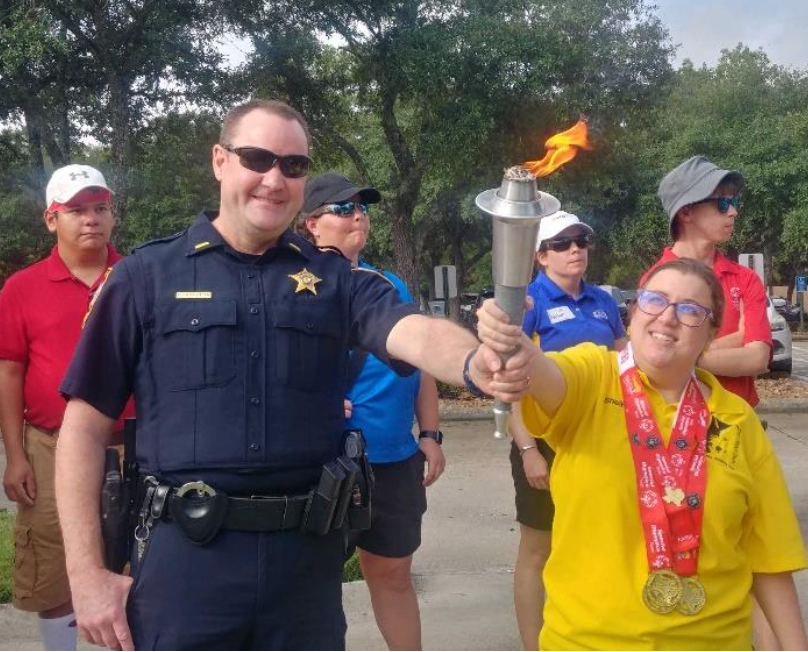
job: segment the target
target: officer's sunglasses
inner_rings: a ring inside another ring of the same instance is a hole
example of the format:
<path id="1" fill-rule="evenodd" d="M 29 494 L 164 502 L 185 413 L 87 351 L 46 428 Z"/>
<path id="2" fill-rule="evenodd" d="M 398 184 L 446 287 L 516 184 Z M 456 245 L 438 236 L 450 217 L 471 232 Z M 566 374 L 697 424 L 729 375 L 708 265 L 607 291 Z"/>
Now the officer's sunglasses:
<path id="1" fill-rule="evenodd" d="M 339 217 L 351 217 L 357 208 L 362 214 L 367 215 L 369 211 L 369 207 L 366 203 L 349 201 L 325 205 L 316 210 L 314 217 L 328 213 L 331 213 Z"/>
<path id="2" fill-rule="evenodd" d="M 737 211 L 740 211 L 741 202 L 739 196 L 734 196 L 730 197 L 712 197 L 695 202 L 694 205 L 703 203 L 716 202 L 718 210 L 721 214 L 726 214 L 731 206 Z"/>
<path id="3" fill-rule="evenodd" d="M 548 240 L 542 243 L 541 249 L 550 250 L 557 252 L 563 252 L 569 250 L 574 242 L 579 249 L 586 249 L 593 243 L 594 239 L 591 234 L 584 233 L 575 236 L 561 237 Z"/>
<path id="4" fill-rule="evenodd" d="M 290 178 L 300 178 L 306 176 L 313 164 L 313 160 L 305 155 L 296 154 L 280 156 L 269 150 L 251 146 L 237 147 L 230 145 L 221 145 L 224 149 L 237 155 L 242 166 L 247 169 L 262 174 L 269 172 L 277 162 L 283 176 Z"/>
<path id="5" fill-rule="evenodd" d="M 701 326 L 707 318 L 713 314 L 711 309 L 694 302 L 671 302 L 662 294 L 648 290 L 640 289 L 637 294 L 637 307 L 644 313 L 655 316 L 661 315 L 668 307 L 673 306 L 677 320 L 684 326 L 692 328 Z"/>

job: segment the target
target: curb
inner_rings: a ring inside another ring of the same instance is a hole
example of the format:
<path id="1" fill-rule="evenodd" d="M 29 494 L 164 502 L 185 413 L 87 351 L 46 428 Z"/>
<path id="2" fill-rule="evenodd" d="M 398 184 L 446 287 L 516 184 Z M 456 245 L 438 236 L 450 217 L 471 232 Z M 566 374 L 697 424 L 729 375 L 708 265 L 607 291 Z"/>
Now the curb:
<path id="1" fill-rule="evenodd" d="M 471 406 L 467 407 L 457 406 L 441 406 L 439 412 L 441 421 L 480 421 L 489 420 L 493 421 L 492 406 Z M 759 414 L 790 413 L 808 413 L 808 398 L 800 399 L 764 399 L 758 405 L 755 411 Z"/>
<path id="2" fill-rule="evenodd" d="M 760 402 L 756 408 L 756 412 L 761 414 L 770 413 L 804 413 L 808 412 L 808 399 L 804 398 L 800 399 L 765 399 Z"/>

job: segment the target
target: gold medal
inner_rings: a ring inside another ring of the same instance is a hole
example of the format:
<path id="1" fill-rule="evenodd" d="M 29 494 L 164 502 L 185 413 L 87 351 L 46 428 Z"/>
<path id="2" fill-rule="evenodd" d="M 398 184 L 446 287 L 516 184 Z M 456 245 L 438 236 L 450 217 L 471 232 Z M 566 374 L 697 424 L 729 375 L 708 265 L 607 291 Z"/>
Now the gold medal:
<path id="1" fill-rule="evenodd" d="M 652 572 L 649 576 L 644 586 L 642 596 L 645 604 L 653 613 L 664 614 L 669 613 L 676 609 L 682 597 L 683 587 L 681 578 L 669 569 Z"/>
<path id="2" fill-rule="evenodd" d="M 681 577 L 682 591 L 682 596 L 677 606 L 678 610 L 683 614 L 688 615 L 694 615 L 700 612 L 704 608 L 706 601 L 706 593 L 703 585 L 696 576 Z"/>

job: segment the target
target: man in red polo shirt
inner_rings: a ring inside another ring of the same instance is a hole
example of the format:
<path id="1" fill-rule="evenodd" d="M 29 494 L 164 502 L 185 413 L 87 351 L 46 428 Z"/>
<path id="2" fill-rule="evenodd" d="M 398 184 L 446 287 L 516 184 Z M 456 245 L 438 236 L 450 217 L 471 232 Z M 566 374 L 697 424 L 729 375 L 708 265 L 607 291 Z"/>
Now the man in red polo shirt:
<path id="1" fill-rule="evenodd" d="M 0 430 L 3 434 L 7 463 L 3 479 L 6 496 L 18 504 L 15 538 L 14 605 L 21 610 L 39 613 L 44 649 L 76 649 L 76 632 L 54 492 L 54 459 L 57 439 L 66 405 L 58 390 L 78 340 L 84 318 L 109 269 L 121 257 L 109 243 L 114 221 L 111 203 L 112 195 L 100 171 L 85 165 L 69 165 L 55 171 L 46 188 L 45 224 L 57 241 L 49 257 L 11 276 L 0 293 Z"/>
<path id="2" fill-rule="evenodd" d="M 739 395 L 754 407 L 759 401 L 754 384 L 755 376 L 767 371 L 772 349 L 771 333 L 763 284 L 755 272 L 729 260 L 717 249 L 717 245 L 727 242 L 732 235 L 739 208 L 738 193 L 744 182 L 741 172 L 720 169 L 703 156 L 694 156 L 670 171 L 660 183 L 658 195 L 668 216 L 674 246 L 665 248 L 661 257 L 651 269 L 667 261 L 681 257 L 693 258 L 710 266 L 724 288 L 725 304 L 722 326 L 717 336 L 699 360 L 699 366 L 714 374 L 725 388 Z"/>

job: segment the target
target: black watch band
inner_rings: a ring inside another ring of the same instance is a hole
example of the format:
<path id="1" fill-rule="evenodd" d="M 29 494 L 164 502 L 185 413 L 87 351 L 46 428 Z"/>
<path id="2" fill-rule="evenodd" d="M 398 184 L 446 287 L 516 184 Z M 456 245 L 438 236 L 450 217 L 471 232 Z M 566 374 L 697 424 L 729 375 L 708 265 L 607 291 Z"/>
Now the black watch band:
<path id="1" fill-rule="evenodd" d="M 487 394 L 480 389 L 473 381 L 470 374 L 470 363 L 477 351 L 479 347 L 475 347 L 466 356 L 463 369 L 463 374 L 462 374 L 465 386 L 470 393 L 477 398 L 490 398 Z"/>
<path id="2" fill-rule="evenodd" d="M 438 445 L 442 445 L 443 438 L 443 434 L 441 431 L 429 430 L 424 430 L 419 433 L 419 440 L 425 438 L 431 439 L 435 441 Z"/>

